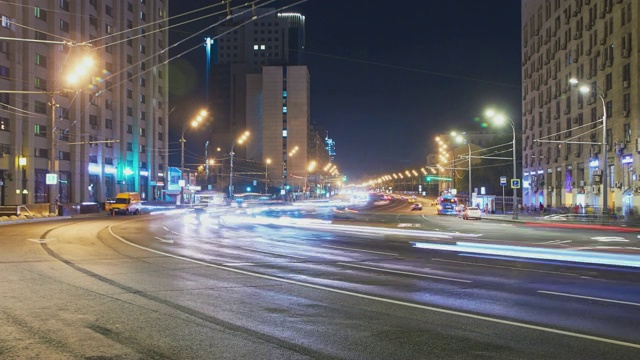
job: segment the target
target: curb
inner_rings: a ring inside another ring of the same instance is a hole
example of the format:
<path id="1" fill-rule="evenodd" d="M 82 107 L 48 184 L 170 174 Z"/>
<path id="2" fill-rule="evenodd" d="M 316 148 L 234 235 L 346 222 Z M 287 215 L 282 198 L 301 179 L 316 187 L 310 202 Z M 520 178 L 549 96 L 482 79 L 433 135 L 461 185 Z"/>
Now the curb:
<path id="1" fill-rule="evenodd" d="M 59 220 L 70 219 L 73 217 L 69 216 L 54 216 L 56 217 L 51 217 L 36 219 L 35 219 L 13 220 L 9 221 L 0 222 L 0 226 L 5 225 L 10 225 L 28 223 L 46 222 Z"/>

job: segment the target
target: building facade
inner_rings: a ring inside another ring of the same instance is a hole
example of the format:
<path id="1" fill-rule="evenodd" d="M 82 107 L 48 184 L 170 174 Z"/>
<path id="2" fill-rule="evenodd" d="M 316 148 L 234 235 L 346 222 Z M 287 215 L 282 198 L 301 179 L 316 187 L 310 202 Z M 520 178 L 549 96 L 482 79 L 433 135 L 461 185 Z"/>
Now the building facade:
<path id="1" fill-rule="evenodd" d="M 61 202 L 104 201 L 122 191 L 139 191 L 144 199 L 152 199 L 160 195 L 166 170 L 168 119 L 168 76 L 165 55 L 160 53 L 167 45 L 166 19 L 168 0 L 157 0 L 24 0 L 18 4 L 0 3 L 0 37 L 10 38 L 0 41 L 0 171 L 3 204 L 22 204 L 52 202 L 58 195 Z M 69 83 L 68 77 L 84 59 L 90 59 L 75 83 Z M 56 174 L 57 186 L 47 185 L 47 174 Z"/>
<path id="2" fill-rule="evenodd" d="M 640 150 L 638 117 L 639 113 L 638 48 L 640 5 L 636 0 L 522 0 L 523 164 L 524 205 L 542 204 L 555 207 L 577 205 L 603 207 L 603 181 L 608 183 L 608 208 L 624 213 L 640 205 L 640 184 L 637 177 Z M 604 109 L 607 115 L 606 146 L 603 146 L 603 121 Z M 603 160 L 605 156 L 608 162 L 607 177 L 603 177 Z M 586 86 L 592 91 L 584 94 L 578 90 Z M 578 81 L 577 86 L 571 83 L 572 78 Z"/>

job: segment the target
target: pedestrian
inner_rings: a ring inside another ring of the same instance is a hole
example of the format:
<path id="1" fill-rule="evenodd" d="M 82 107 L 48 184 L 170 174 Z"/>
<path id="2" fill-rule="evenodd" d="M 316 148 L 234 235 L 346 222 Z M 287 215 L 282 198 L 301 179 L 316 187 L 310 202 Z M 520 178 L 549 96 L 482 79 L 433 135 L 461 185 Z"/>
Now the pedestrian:
<path id="1" fill-rule="evenodd" d="M 540 202 L 539 205 L 540 212 L 543 213 L 544 209 L 544 206 L 542 202 Z"/>

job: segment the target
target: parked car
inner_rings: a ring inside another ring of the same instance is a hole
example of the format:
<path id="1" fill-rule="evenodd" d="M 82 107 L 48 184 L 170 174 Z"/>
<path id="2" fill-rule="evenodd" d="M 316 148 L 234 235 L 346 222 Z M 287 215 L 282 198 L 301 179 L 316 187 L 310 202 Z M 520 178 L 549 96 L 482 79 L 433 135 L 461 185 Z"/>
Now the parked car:
<path id="1" fill-rule="evenodd" d="M 118 213 L 131 214 L 141 214 L 142 204 L 141 198 L 139 193 L 131 192 L 124 193 L 119 193 L 116 197 L 114 203 L 112 203 L 109 210 L 112 216 Z"/>
<path id="2" fill-rule="evenodd" d="M 472 219 L 476 219 L 480 220 L 482 218 L 482 214 L 479 208 L 477 207 L 467 207 L 463 212 L 461 217 L 465 220 Z"/>
<path id="3" fill-rule="evenodd" d="M 421 211 L 422 209 L 422 204 L 420 203 L 413 203 L 410 208 L 411 211 Z"/>

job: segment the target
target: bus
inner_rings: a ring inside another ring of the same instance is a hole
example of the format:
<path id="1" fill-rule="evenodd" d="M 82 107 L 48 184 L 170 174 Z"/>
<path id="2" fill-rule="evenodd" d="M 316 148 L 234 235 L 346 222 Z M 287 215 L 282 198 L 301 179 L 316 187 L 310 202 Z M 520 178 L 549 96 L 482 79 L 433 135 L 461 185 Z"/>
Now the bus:
<path id="1" fill-rule="evenodd" d="M 458 200 L 455 196 L 448 194 L 442 196 L 437 199 L 438 206 L 437 207 L 437 215 L 457 215 Z"/>

